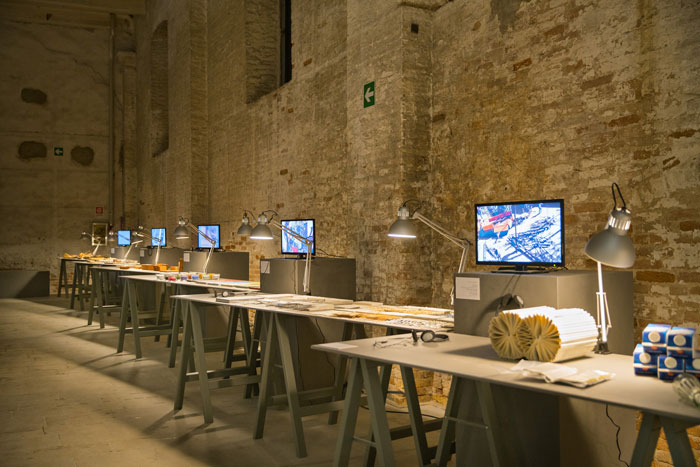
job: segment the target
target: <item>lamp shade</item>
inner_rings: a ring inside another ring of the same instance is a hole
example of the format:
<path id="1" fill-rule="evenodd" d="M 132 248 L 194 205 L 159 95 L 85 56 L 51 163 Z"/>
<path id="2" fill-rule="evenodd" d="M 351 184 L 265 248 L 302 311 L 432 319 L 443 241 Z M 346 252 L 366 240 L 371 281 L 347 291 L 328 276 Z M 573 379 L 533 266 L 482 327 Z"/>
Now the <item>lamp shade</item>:
<path id="1" fill-rule="evenodd" d="M 399 218 L 391 226 L 387 235 L 391 237 L 406 238 L 417 238 L 417 230 L 413 222 L 407 219 L 403 219 Z"/>
<path id="2" fill-rule="evenodd" d="M 189 233 L 186 227 L 182 224 L 180 224 L 174 231 L 174 235 L 176 239 L 184 239 L 189 238 Z"/>
<path id="3" fill-rule="evenodd" d="M 258 223 L 258 225 L 251 231 L 250 236 L 251 239 L 262 240 L 271 240 L 274 238 L 272 233 L 270 229 L 267 224 L 262 223 Z"/>
<path id="4" fill-rule="evenodd" d="M 241 236 L 249 236 L 253 233 L 253 229 L 250 224 L 250 220 L 246 214 L 244 214 L 242 218 L 242 222 L 236 233 Z"/>
<path id="5" fill-rule="evenodd" d="M 80 239 L 87 239 L 91 238 L 91 235 L 84 231 L 81 234 Z"/>
<path id="6" fill-rule="evenodd" d="M 594 260 L 608 266 L 619 268 L 627 268 L 633 266 L 635 259 L 635 255 L 633 243 L 627 233 L 631 224 L 631 213 L 626 209 L 616 208 L 610 214 L 606 228 L 602 231 L 592 236 L 586 245 L 584 250 L 587 255 Z"/>

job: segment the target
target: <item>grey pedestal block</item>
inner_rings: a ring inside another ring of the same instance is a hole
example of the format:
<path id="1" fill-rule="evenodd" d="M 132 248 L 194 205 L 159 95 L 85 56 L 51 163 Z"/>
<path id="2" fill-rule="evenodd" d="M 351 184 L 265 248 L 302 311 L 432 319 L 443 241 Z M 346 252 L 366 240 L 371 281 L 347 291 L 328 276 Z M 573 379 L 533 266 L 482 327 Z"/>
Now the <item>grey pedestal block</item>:
<path id="1" fill-rule="evenodd" d="M 124 255 L 125 255 L 129 248 L 128 246 L 116 246 L 110 248 L 109 253 L 110 251 L 110 257 L 120 259 L 124 259 Z M 134 261 L 139 261 L 139 251 L 140 249 L 134 246 L 129 253 L 126 259 Z"/>
<path id="2" fill-rule="evenodd" d="M 177 266 L 180 260 L 183 256 L 183 250 L 179 248 L 167 247 L 161 248 L 157 263 L 166 264 L 170 266 Z M 140 264 L 155 264 L 157 249 L 155 248 L 139 248 L 138 257 Z"/>
<path id="3" fill-rule="evenodd" d="M 602 405 L 580 400 L 559 400 L 555 397 L 509 388 L 495 388 L 496 411 L 502 427 L 507 427 L 506 442 L 519 465 L 564 465 L 568 466 L 599 465 L 616 458 L 615 430 L 606 417 Z M 488 324 L 500 308 L 516 308 L 515 301 L 508 303 L 508 295 L 516 295 L 523 299 L 523 307 L 550 306 L 558 309 L 575 307 L 585 309 L 595 317 L 598 286 L 596 271 L 571 271 L 538 274 L 506 274 L 486 272 L 463 273 L 455 275 L 456 287 L 461 278 L 478 282 L 478 295 L 475 287 L 470 288 L 469 299 L 455 298 L 455 332 L 488 337 Z M 631 355 L 633 348 L 633 277 L 630 271 L 604 271 L 603 279 L 613 325 L 608 339 L 611 352 Z M 486 437 L 474 430 L 458 426 L 457 437 L 458 442 L 457 455 L 458 465 L 479 465 L 488 463 L 488 454 L 480 448 Z M 616 408 L 615 421 L 622 426 L 620 437 L 622 447 L 631 446 L 635 436 L 634 411 Z M 459 417 L 479 417 L 474 404 L 464 403 Z M 461 394 L 464 402 L 474 397 L 473 391 L 467 389 Z M 570 427 L 578 427 L 575 434 L 570 431 Z"/>
<path id="4" fill-rule="evenodd" d="M 220 273 L 222 278 L 244 280 L 249 280 L 249 252 L 227 251 L 214 251 L 207 267 L 207 273 Z M 183 267 L 185 271 L 192 272 L 202 272 L 205 264 L 208 251 L 185 251 L 183 254 Z"/>
<path id="5" fill-rule="evenodd" d="M 333 383 L 334 370 L 323 353 L 311 350 L 310 346 L 317 343 L 338 341 L 342 339 L 343 324 L 325 319 L 307 318 L 294 318 L 294 328 L 291 333 L 292 345 L 294 361 L 299 363 L 296 368 L 297 380 L 301 382 L 302 389 L 309 389 L 327 387 Z M 356 295 L 356 259 L 317 257 L 311 259 L 310 282 L 311 295 L 355 300 Z M 295 258 L 273 258 L 261 260 L 261 272 L 260 277 L 261 293 L 294 293 L 303 294 L 303 280 L 306 260 Z"/>

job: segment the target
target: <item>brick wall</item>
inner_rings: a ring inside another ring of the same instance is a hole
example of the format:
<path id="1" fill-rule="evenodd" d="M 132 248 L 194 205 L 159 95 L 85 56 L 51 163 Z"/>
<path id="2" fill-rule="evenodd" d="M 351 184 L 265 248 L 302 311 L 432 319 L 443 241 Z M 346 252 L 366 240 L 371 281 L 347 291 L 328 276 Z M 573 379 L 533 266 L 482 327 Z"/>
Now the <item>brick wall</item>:
<path id="1" fill-rule="evenodd" d="M 148 38 L 159 21 L 168 20 L 170 149 L 156 159 L 147 154 L 147 108 L 139 107 L 139 218 L 173 227 L 178 214 L 221 224 L 223 246 L 251 251 L 251 278 L 257 277 L 259 258 L 277 255 L 278 243 L 261 244 L 232 236 L 244 210 L 276 209 L 284 217 L 314 217 L 317 221 L 319 247 L 328 253 L 357 258 L 359 299 L 446 306 L 459 254 L 453 245 L 419 226 L 420 238 L 414 242 L 390 241 L 385 235 L 402 200 L 420 197 L 430 218 L 473 240 L 473 203 L 564 197 L 566 209 L 566 259 L 570 269 L 594 269 L 582 250 L 588 238 L 603 227 L 612 204 L 609 184 L 618 181 L 633 215 L 632 237 L 636 250 L 634 305 L 637 335 L 648 321 L 700 326 L 700 265 L 698 213 L 700 189 L 700 97 L 700 6 L 695 2 L 516 1 L 386 2 L 308 0 L 292 2 L 293 80 L 278 88 L 268 88 L 273 67 L 269 37 L 272 22 L 253 14 L 276 11 L 273 2 L 183 1 L 149 3 L 149 15 L 138 23 L 137 77 L 141 103 L 148 102 Z M 444 401 L 449 383 L 443 375 L 419 374 L 422 396 Z M 362 104 L 363 84 L 374 81 L 376 105 L 365 109 Z"/>

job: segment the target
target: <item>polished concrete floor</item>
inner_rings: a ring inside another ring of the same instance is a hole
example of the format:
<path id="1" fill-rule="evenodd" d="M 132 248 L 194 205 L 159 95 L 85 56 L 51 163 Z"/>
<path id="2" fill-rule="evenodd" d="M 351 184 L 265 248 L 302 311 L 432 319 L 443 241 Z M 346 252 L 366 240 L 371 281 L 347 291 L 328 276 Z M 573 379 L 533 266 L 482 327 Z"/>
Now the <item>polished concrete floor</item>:
<path id="1" fill-rule="evenodd" d="M 173 466 L 214 465 L 246 466 L 331 465 L 337 436 L 337 425 L 327 425 L 327 414 L 303 418 L 309 456 L 301 459 L 296 458 L 288 412 L 285 408 L 272 409 L 268 414 L 264 439 L 253 440 L 252 435 L 257 399 L 243 399 L 243 387 L 214 390 L 212 394 L 215 422 L 204 425 L 196 383 L 188 384 L 184 408 L 176 413 L 172 408 L 176 379 L 175 370 L 167 367 L 168 350 L 163 342 L 154 342 L 153 338 L 143 339 L 144 359 L 135 359 L 130 335 L 124 353 L 116 354 L 118 315 L 110 317 L 108 326 L 100 331 L 98 325 L 86 326 L 86 313 L 68 309 L 68 299 L 51 297 L 30 300 L 0 299 L 0 466 L 36 465 L 65 466 L 156 465 Z M 417 465 L 412 439 L 393 442 L 397 465 Z M 364 446 L 354 442 L 351 465 L 361 465 Z M 361 409 L 357 433 L 364 435 L 368 429 L 368 413 Z M 408 423 L 406 415 L 391 415 L 391 425 Z M 221 354 L 208 354 L 213 364 Z M 437 433 L 431 433 L 429 439 L 434 445 Z"/>

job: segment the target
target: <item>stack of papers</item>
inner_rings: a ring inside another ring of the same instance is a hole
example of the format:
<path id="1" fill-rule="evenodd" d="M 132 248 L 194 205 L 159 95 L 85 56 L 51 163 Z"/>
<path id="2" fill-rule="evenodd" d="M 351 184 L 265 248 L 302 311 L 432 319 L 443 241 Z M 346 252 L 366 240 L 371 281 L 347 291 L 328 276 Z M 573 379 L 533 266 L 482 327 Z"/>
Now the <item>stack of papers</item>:
<path id="1" fill-rule="evenodd" d="M 579 308 L 571 308 L 535 314 L 524 318 L 518 330 L 518 341 L 526 359 L 547 362 L 566 360 L 582 356 L 593 350 L 597 342 L 598 332 L 595 321 L 589 313 Z"/>
<path id="2" fill-rule="evenodd" d="M 544 363 L 532 361 L 521 360 L 518 364 L 511 368 L 511 371 L 520 372 L 523 376 L 537 378 L 553 384 L 557 382 L 583 388 L 614 378 L 615 374 L 599 370 L 591 370 L 580 372 L 575 368 L 555 363 Z"/>
<path id="3" fill-rule="evenodd" d="M 519 342 L 518 335 L 518 331 L 522 323 L 522 319 L 537 314 L 542 314 L 555 311 L 553 307 L 541 306 L 512 310 L 504 310 L 490 321 L 489 326 L 489 336 L 493 348 L 501 358 L 513 360 L 523 358 L 524 354 Z"/>

